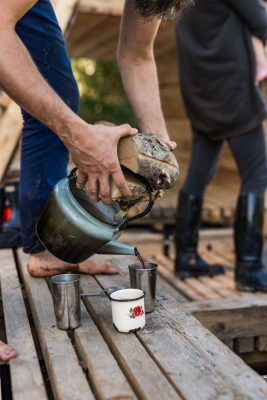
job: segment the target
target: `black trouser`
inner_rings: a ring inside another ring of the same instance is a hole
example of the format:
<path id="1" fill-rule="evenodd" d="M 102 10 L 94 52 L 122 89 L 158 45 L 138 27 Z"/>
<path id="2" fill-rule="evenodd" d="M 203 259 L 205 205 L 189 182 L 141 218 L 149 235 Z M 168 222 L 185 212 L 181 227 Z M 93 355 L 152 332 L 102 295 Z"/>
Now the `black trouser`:
<path id="1" fill-rule="evenodd" d="M 258 127 L 242 135 L 236 137 L 228 138 L 227 141 L 238 167 L 239 172 L 241 179 L 241 193 L 247 193 L 252 192 L 257 194 L 261 194 L 265 191 L 267 184 L 267 174 L 266 151 L 265 140 L 263 126 L 259 125 Z M 186 193 L 202 197 L 207 186 L 215 174 L 217 163 L 225 141 L 221 140 L 212 141 L 198 136 L 193 138 L 190 164 L 185 182 L 182 190 Z"/>

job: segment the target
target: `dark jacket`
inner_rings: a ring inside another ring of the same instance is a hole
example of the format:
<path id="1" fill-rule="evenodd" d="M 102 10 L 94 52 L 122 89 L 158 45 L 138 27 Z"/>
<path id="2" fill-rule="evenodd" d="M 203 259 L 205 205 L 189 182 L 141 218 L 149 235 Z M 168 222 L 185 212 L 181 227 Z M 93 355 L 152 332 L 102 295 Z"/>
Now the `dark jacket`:
<path id="1" fill-rule="evenodd" d="M 195 0 L 195 5 L 188 10 L 176 26 L 178 57 L 178 62 L 180 73 L 181 87 L 185 105 L 194 133 L 212 139 L 219 139 L 245 133 L 259 125 L 266 116 L 265 104 L 260 88 L 255 86 L 255 61 L 251 39 L 252 34 L 265 41 L 267 40 L 267 15 L 262 0 Z"/>

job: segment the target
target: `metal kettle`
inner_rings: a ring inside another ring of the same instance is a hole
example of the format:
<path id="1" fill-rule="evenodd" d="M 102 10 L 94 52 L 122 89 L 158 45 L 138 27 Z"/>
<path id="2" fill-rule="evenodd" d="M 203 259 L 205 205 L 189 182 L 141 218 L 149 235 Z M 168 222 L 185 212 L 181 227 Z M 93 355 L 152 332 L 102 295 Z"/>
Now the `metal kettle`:
<path id="1" fill-rule="evenodd" d="M 94 254 L 102 254 L 131 255 L 135 254 L 135 247 L 129 245 L 124 243 L 116 242 L 128 222 L 145 215 L 150 211 L 153 205 L 154 201 L 151 188 L 149 184 L 144 178 L 138 177 L 143 182 L 147 189 L 149 202 L 144 211 L 133 217 L 127 219 L 126 212 L 121 209 L 119 201 L 115 201 L 112 205 L 108 206 L 101 201 L 94 203 L 84 189 L 77 189 L 76 184 L 76 175 L 74 170 L 68 177 L 59 181 L 54 188 L 49 198 L 37 223 L 37 234 L 40 241 L 46 249 L 58 258 L 66 262 L 76 264 L 84 261 Z"/>

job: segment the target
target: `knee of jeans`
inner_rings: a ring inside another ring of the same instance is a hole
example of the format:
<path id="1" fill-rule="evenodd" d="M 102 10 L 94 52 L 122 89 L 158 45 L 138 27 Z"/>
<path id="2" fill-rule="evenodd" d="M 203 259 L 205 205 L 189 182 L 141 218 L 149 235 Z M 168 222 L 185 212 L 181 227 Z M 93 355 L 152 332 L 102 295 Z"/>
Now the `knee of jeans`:
<path id="1" fill-rule="evenodd" d="M 263 194 L 265 191 L 267 187 L 266 182 L 257 182 L 253 183 L 243 184 L 241 187 L 241 192 L 244 193 L 248 193 Z"/>

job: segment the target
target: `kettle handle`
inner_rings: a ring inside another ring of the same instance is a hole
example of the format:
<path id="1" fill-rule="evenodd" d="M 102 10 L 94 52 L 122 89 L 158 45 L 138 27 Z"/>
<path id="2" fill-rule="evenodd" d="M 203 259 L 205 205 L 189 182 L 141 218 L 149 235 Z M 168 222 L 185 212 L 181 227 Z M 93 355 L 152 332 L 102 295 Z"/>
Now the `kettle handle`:
<path id="1" fill-rule="evenodd" d="M 68 178 L 71 178 L 77 175 L 76 174 L 78 168 L 76 167 L 74 167 L 70 172 L 68 176 Z"/>
<path id="2" fill-rule="evenodd" d="M 148 206 L 145 209 L 145 210 L 133 217 L 131 217 L 126 220 L 121 222 L 118 226 L 119 230 L 124 229 L 128 223 L 138 218 L 144 217 L 152 208 L 154 204 L 154 199 L 152 195 L 152 188 L 151 186 L 146 179 L 140 176 L 139 176 L 131 171 L 131 174 L 138 176 L 138 179 L 142 181 L 146 187 L 148 192 L 149 198 Z M 128 168 L 123 167 L 126 169 Z"/>

